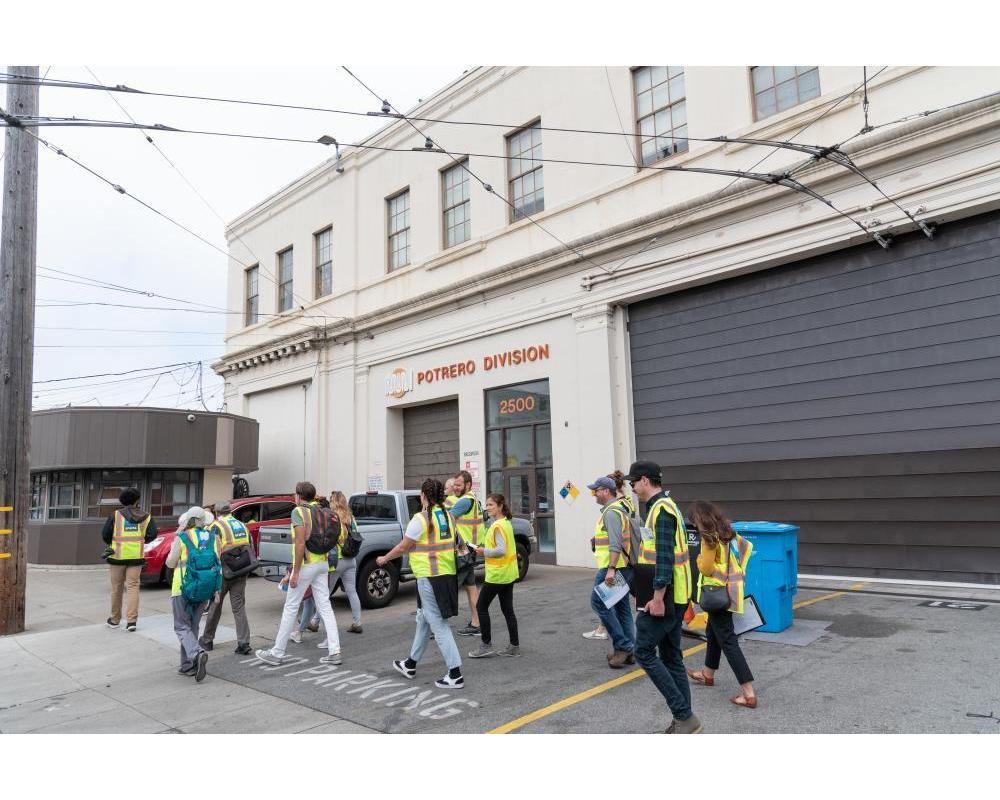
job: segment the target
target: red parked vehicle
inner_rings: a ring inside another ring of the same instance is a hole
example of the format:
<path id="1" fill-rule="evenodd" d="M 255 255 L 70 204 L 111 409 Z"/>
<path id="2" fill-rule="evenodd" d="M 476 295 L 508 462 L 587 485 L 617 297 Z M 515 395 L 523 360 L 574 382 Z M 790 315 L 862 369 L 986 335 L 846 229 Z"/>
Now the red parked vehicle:
<path id="1" fill-rule="evenodd" d="M 273 525 L 291 525 L 291 511 L 295 506 L 294 495 L 266 495 L 230 500 L 234 517 L 246 525 L 250 533 L 255 552 L 259 552 L 259 529 L 262 524 Z M 147 562 L 140 579 L 145 583 L 168 583 L 172 577 L 172 571 L 166 567 L 165 562 L 176 534 L 176 527 L 160 528 L 156 539 L 145 545 L 144 556 Z"/>

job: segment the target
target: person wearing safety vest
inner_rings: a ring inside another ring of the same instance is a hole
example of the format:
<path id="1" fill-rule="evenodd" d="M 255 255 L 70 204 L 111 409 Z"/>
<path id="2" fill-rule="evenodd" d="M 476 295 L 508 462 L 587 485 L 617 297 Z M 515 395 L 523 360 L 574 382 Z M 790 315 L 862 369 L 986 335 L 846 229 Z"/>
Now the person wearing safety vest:
<path id="1" fill-rule="evenodd" d="M 743 614 L 745 577 L 748 562 L 752 553 L 752 544 L 734 531 L 730 522 L 718 506 L 704 501 L 695 501 L 687 513 L 701 536 L 701 546 L 697 561 L 699 573 L 698 588 L 698 602 L 704 586 L 725 586 L 729 601 L 728 608 L 709 612 L 706 630 L 707 644 L 704 669 L 697 671 L 688 670 L 688 675 L 693 682 L 714 687 L 714 675 L 720 665 L 720 657 L 723 652 L 741 686 L 741 694 L 730 698 L 730 702 L 741 707 L 757 708 L 757 700 L 753 685 L 753 675 L 741 650 L 734 628 L 732 613 Z"/>
<path id="2" fill-rule="evenodd" d="M 486 511 L 491 521 L 482 546 L 475 548 L 476 554 L 485 557 L 485 581 L 478 600 L 479 617 L 482 622 L 482 640 L 478 649 L 468 654 L 473 658 L 481 658 L 495 655 L 515 657 L 520 655 L 517 622 L 513 606 L 513 587 L 519 575 L 511 511 L 504 495 L 494 492 L 486 498 Z M 498 652 L 492 645 L 489 606 L 495 597 L 499 597 L 501 610 L 507 624 L 509 645 Z"/>
<path id="3" fill-rule="evenodd" d="M 442 689 L 458 689 L 464 687 L 459 651 L 447 619 L 458 614 L 458 589 L 456 577 L 456 522 L 445 506 L 444 487 L 439 480 L 428 477 L 421 486 L 421 510 L 412 517 L 400 542 L 385 555 L 377 557 L 376 564 L 381 567 L 408 553 L 409 565 L 417 584 L 418 602 L 415 634 L 409 656 L 404 660 L 393 660 L 393 668 L 409 680 L 416 678 L 416 668 L 428 645 L 431 633 L 448 669 L 447 673 L 435 682 L 436 687 Z"/>
<path id="4" fill-rule="evenodd" d="M 450 479 L 454 493 L 447 496 L 444 504 L 454 518 L 460 539 L 470 545 L 482 545 L 486 530 L 481 507 L 478 500 L 472 492 L 473 481 L 469 471 L 462 470 Z M 470 608 L 471 619 L 468 624 L 457 632 L 461 636 L 480 636 L 480 622 L 477 609 L 478 595 L 475 576 L 476 557 L 474 552 L 460 546 L 456 568 L 458 586 L 465 589 Z"/>
<path id="5" fill-rule="evenodd" d="M 601 510 L 595 525 L 594 538 L 594 550 L 597 567 L 593 590 L 590 595 L 591 607 L 611 636 L 614 652 L 607 656 L 609 668 L 618 669 L 634 662 L 635 630 L 628 591 L 608 608 L 596 589 L 603 584 L 610 588 L 616 585 L 619 578 L 631 587 L 632 573 L 628 556 L 631 543 L 629 517 L 618 502 L 614 480 L 606 476 L 602 476 L 588 486 Z"/>
<path id="6" fill-rule="evenodd" d="M 205 628 L 199 643 L 207 651 L 213 650 L 214 637 L 221 617 L 223 603 L 228 594 L 236 626 L 237 640 L 236 654 L 245 655 L 251 654 L 250 639 L 250 629 L 245 607 L 245 590 L 248 575 L 244 575 L 228 580 L 224 575 L 218 603 L 213 602 L 208 611 Z M 241 546 L 252 547 L 249 531 L 244 524 L 233 516 L 231 506 L 227 500 L 216 504 L 217 516 L 212 526 L 219 537 L 221 553 Z"/>
<path id="7" fill-rule="evenodd" d="M 702 724 L 691 708 L 691 691 L 684 665 L 681 644 L 681 626 L 691 593 L 691 581 L 685 530 L 683 519 L 675 504 L 663 490 L 660 465 L 641 460 L 632 464 L 626 477 L 641 502 L 646 503 L 647 515 L 643 539 L 651 541 L 653 547 L 645 546 L 639 556 L 639 570 L 648 569 L 652 560 L 652 596 L 647 600 L 637 595 L 638 614 L 635 657 L 664 699 L 674 719 L 664 732 L 676 734 L 694 734 L 703 731 Z"/>
<path id="8" fill-rule="evenodd" d="M 195 677 L 198 683 L 205 678 L 208 655 L 200 643 L 198 633 L 201 617 L 208 605 L 208 600 L 193 607 L 182 594 L 182 586 L 189 556 L 188 549 L 183 532 L 197 547 L 202 547 L 211 540 L 217 556 L 221 553 L 219 538 L 214 528 L 214 516 L 204 508 L 194 506 L 179 517 L 177 531 L 165 563 L 173 572 L 171 590 L 171 598 L 174 631 L 180 643 L 180 666 L 178 674 Z M 217 590 L 211 602 L 219 603 L 219 594 Z"/>
<path id="9" fill-rule="evenodd" d="M 132 633 L 136 631 L 139 606 L 140 576 L 145 565 L 144 552 L 145 545 L 154 541 L 158 534 L 157 527 L 150 514 L 140 509 L 138 505 L 141 495 L 138 489 L 129 487 L 122 491 L 119 496 L 120 507 L 105 521 L 101 536 L 107 547 L 105 559 L 109 566 L 109 575 L 111 587 L 111 614 L 106 622 L 109 627 L 118 628 L 121 621 L 123 591 L 126 596 L 126 630 Z"/>

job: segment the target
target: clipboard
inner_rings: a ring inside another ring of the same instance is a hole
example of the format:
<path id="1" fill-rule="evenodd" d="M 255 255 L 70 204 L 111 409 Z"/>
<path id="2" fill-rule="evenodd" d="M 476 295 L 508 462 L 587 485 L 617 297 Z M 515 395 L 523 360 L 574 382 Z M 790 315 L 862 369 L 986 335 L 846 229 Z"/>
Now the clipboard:
<path id="1" fill-rule="evenodd" d="M 740 614 L 732 613 L 735 634 L 739 636 L 753 631 L 764 626 L 766 622 L 755 599 L 752 595 L 746 595 L 744 599 L 744 612 Z M 685 625 L 681 628 L 683 635 L 702 640 L 707 639 L 704 629 L 691 629 Z M 693 603 L 697 613 L 703 613 L 698 605 Z"/>

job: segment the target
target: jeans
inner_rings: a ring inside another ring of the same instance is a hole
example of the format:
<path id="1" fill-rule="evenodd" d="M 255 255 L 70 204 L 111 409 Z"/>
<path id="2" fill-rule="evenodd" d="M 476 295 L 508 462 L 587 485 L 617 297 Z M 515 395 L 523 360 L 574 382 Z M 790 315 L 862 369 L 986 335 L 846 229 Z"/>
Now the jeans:
<path id="1" fill-rule="evenodd" d="M 311 586 L 314 600 L 324 624 L 327 633 L 328 653 L 333 654 L 340 652 L 339 636 L 333 610 L 329 600 L 327 579 L 328 563 L 324 560 L 319 562 L 303 563 L 300 569 L 296 588 L 289 587 L 286 597 L 281 620 L 272 653 L 280 658 L 284 657 L 289 637 L 296 623 L 296 617 L 306 589 Z"/>
<path id="2" fill-rule="evenodd" d="M 242 576 L 231 580 L 223 579 L 219 602 L 210 605 L 202 638 L 206 643 L 212 643 L 221 617 L 223 603 L 228 593 L 236 627 L 238 645 L 249 644 L 250 640 L 250 632 L 248 620 L 245 609 L 245 592 L 247 576 Z"/>
<path id="3" fill-rule="evenodd" d="M 193 613 L 188 601 L 181 596 L 172 596 L 173 625 L 174 630 L 180 643 L 180 667 L 185 670 L 193 668 L 195 659 L 203 650 L 198 641 L 198 629 L 202 614 L 208 603 L 204 602 L 193 608 Z"/>
<path id="4" fill-rule="evenodd" d="M 491 644 L 491 621 L 489 613 L 489 606 L 495 597 L 499 597 L 500 607 L 506 622 L 510 645 L 519 646 L 517 620 L 514 613 L 513 602 L 513 583 L 501 584 L 496 584 L 484 582 L 477 601 L 477 610 L 480 622 L 481 639 L 484 644 Z"/>
<path id="5" fill-rule="evenodd" d="M 665 616 L 655 617 L 640 611 L 637 620 L 637 644 L 634 656 L 662 695 L 676 720 L 683 721 L 692 716 L 690 687 L 683 660 L 681 645 L 681 629 L 685 606 L 675 605 L 671 597 L 665 597 Z M 673 588 L 667 587 L 667 594 L 671 592 Z"/>
<path id="6" fill-rule="evenodd" d="M 592 610 L 595 612 L 610 635 L 615 651 L 633 652 L 636 645 L 635 623 L 633 619 L 629 594 L 626 594 L 613 608 L 608 609 L 595 593 L 591 592 L 590 598 Z M 624 580 L 631 585 L 632 571 L 631 567 L 624 567 L 617 570 Z M 607 570 L 602 568 L 597 570 L 594 583 L 595 587 L 604 582 Z"/>
<path id="7" fill-rule="evenodd" d="M 409 658 L 419 663 L 427 647 L 430 633 L 434 633 L 436 643 L 449 670 L 461 666 L 461 657 L 450 626 L 441 616 L 430 581 L 425 578 L 417 578 L 417 588 L 421 603 L 416 615 L 416 630 Z"/>
<path id="8" fill-rule="evenodd" d="M 303 599 L 301 610 L 300 622 L 298 626 L 298 631 L 305 631 L 314 618 L 317 620 L 317 625 L 319 620 L 314 599 L 311 596 Z"/>
<path id="9" fill-rule="evenodd" d="M 718 669 L 720 662 L 720 656 L 723 651 L 727 660 L 734 672 L 738 681 L 741 685 L 753 681 L 753 675 L 740 648 L 737 636 L 734 631 L 732 615 L 728 610 L 724 609 L 720 611 L 709 613 L 706 632 L 707 638 L 707 647 L 705 661 L 705 666 L 713 671 Z"/>
<path id="10" fill-rule="evenodd" d="M 356 558 L 340 558 L 334 572 L 329 573 L 329 587 L 331 595 L 338 580 L 341 581 L 351 609 L 353 622 L 357 625 L 361 625 L 361 604 L 357 589 L 357 567 Z"/>

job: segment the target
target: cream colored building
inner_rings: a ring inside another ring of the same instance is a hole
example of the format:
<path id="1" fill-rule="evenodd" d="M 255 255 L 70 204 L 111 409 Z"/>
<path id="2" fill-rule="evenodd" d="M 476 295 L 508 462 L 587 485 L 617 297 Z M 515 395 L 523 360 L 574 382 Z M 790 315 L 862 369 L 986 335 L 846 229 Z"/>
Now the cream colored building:
<path id="1" fill-rule="evenodd" d="M 638 457 L 657 459 L 680 506 L 698 497 L 719 501 L 737 519 L 776 519 L 801 524 L 799 562 L 802 572 L 1000 582 L 997 477 L 1000 467 L 1000 337 L 995 310 L 1000 291 L 1000 68 L 868 67 L 869 132 L 858 135 L 865 121 L 862 67 L 473 68 L 407 114 L 435 145 L 452 153 L 419 152 L 426 139 L 404 120 L 395 120 L 339 159 L 327 160 L 231 222 L 228 304 L 234 310 L 224 358 L 214 366 L 226 381 L 227 409 L 260 422 L 260 470 L 249 477 L 253 491 L 286 491 L 306 477 L 322 489 L 415 488 L 419 477 L 471 466 L 481 493 L 500 488 L 515 501 L 515 512 L 534 518 L 545 561 L 587 566 L 596 508 L 584 484 Z M 720 136 L 842 147 L 894 202 L 844 165 L 768 145 L 699 141 Z M 780 173 L 795 167 L 795 178 L 871 230 L 867 232 L 821 201 L 784 186 L 674 168 Z M 569 481 L 582 492 L 575 500 L 557 493 Z M 935 231 L 926 237 L 896 204 Z M 885 251 L 875 233 L 894 238 Z"/>

